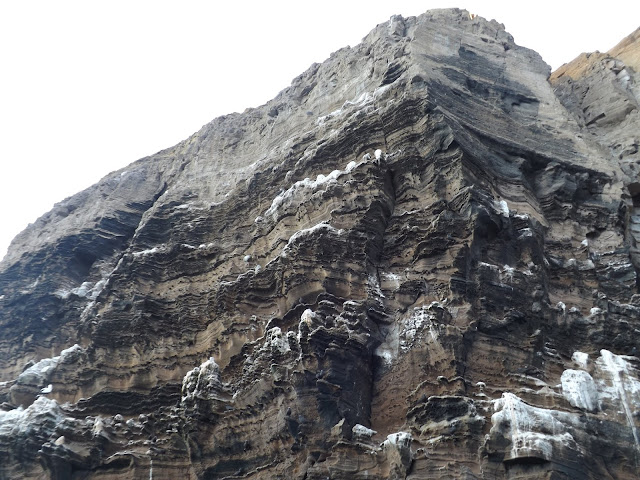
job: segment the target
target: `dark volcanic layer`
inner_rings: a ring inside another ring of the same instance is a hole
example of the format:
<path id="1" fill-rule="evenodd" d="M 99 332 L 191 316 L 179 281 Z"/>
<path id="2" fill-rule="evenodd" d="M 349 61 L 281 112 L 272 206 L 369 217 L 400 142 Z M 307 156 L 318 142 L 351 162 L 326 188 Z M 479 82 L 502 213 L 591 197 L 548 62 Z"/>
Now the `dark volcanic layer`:
<path id="1" fill-rule="evenodd" d="M 638 272 L 640 268 L 639 91 L 635 81 L 640 40 L 632 35 L 610 53 L 576 60 L 553 75 L 537 53 L 517 45 L 502 26 L 459 10 L 436 10 L 414 18 L 393 17 L 373 30 L 356 48 L 344 48 L 295 79 L 292 85 L 264 106 L 217 119 L 177 146 L 143 159 L 60 204 L 17 237 L 0 266 L 0 464 L 0 478 L 63 479 L 366 479 L 512 478 L 517 479 L 637 479 L 640 463 L 640 416 Z"/>

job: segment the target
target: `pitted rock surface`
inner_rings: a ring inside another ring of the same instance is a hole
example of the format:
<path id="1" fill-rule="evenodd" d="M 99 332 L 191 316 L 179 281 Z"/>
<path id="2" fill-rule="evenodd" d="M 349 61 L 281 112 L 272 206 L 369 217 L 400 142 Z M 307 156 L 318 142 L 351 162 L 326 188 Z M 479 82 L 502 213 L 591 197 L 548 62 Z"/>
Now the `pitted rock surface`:
<path id="1" fill-rule="evenodd" d="M 261 107 L 218 118 L 178 145 L 138 161 L 57 205 L 14 240 L 0 270 L 0 478 L 65 479 L 260 479 L 637 478 L 640 467 L 639 293 L 640 193 L 638 141 L 637 31 L 609 53 L 580 57 L 553 74 L 537 53 L 517 45 L 501 24 L 449 8 L 407 18 L 396 16 L 374 28 L 358 46 L 339 50 L 298 77 L 274 99 Z"/>

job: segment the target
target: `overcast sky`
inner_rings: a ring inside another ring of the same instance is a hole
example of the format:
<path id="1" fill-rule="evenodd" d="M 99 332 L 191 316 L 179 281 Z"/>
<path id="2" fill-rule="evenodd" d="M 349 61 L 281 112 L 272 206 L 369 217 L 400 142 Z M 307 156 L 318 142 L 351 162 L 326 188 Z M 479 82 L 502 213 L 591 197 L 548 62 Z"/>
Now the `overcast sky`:
<path id="1" fill-rule="evenodd" d="M 417 15 L 432 8 L 457 6 L 503 23 L 519 45 L 537 50 L 554 69 L 584 51 L 606 51 L 640 25 L 640 2 L 618 1 L 597 2 L 602 7 L 592 7 L 596 2 L 550 1 L 527 2 L 535 7 L 523 8 L 524 1 L 348 1 L 298 2 L 288 1 L 243 1 L 81 0 L 0 0 L 0 258 L 13 237 L 57 202 L 93 184 L 109 172 L 179 142 L 219 115 L 257 106 L 269 100 L 314 62 L 322 62 L 330 53 L 346 45 L 355 46 L 376 24 L 386 21 L 392 14 Z"/>

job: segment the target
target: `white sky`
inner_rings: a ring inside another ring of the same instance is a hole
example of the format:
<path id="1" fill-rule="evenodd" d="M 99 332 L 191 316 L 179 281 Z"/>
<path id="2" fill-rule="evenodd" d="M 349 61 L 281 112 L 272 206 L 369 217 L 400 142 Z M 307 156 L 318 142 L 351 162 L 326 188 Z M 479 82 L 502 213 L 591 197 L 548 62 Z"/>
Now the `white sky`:
<path id="1" fill-rule="evenodd" d="M 386 21 L 392 14 L 417 15 L 429 9 L 456 6 L 503 23 L 519 44 L 537 50 L 554 69 L 584 51 L 606 51 L 640 25 L 640 2 L 624 0 L 603 2 L 553 1 L 526 2 L 536 6 L 526 10 L 518 1 L 415 1 L 391 0 L 302 2 L 298 1 L 106 0 L 0 0 L 0 259 L 11 239 L 31 222 L 52 208 L 53 204 L 93 184 L 109 172 L 179 142 L 219 115 L 263 104 L 315 62 L 322 62 L 330 53 L 346 45 L 355 46 L 376 24 Z"/>

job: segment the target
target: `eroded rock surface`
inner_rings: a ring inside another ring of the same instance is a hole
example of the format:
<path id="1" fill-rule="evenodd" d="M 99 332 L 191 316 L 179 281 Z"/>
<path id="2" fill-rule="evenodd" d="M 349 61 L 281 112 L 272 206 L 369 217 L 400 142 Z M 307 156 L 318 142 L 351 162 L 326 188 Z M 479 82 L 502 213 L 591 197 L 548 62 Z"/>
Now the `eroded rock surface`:
<path id="1" fill-rule="evenodd" d="M 218 118 L 177 146 L 143 159 L 60 204 L 17 237 L 0 267 L 0 478 L 381 479 L 473 478 L 636 479 L 640 468 L 639 294 L 640 188 L 637 163 L 637 36 L 628 37 L 616 51 L 553 75 L 537 53 L 517 45 L 501 25 L 452 8 L 407 18 L 396 16 L 375 28 L 358 46 L 337 51 L 322 65 L 314 65 L 265 106 Z"/>

